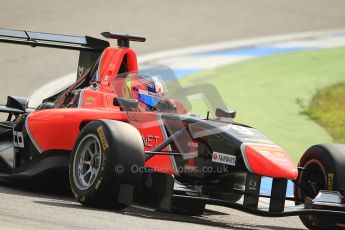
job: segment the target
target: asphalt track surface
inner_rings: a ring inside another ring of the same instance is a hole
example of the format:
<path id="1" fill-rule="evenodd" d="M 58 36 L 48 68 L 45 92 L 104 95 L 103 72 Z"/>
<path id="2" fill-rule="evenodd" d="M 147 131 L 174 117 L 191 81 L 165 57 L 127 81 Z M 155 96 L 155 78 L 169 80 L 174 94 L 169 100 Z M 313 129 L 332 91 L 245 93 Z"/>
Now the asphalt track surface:
<path id="1" fill-rule="evenodd" d="M 66 34 L 99 36 L 100 31 L 115 31 L 145 35 L 148 39 L 146 43 L 133 45 L 140 55 L 164 50 L 245 38 L 327 29 L 341 28 L 345 27 L 344 1 L 298 0 L 287 1 L 283 0 L 237 1 L 226 0 L 222 1 L 209 1 L 205 0 L 195 1 L 182 0 L 176 1 L 116 1 L 112 0 L 100 1 L 23 1 L 0 1 L 0 27 Z M 121 212 L 107 211 L 84 208 L 74 201 L 68 192 L 42 192 L 36 189 L 19 187 L 1 183 L 0 190 L 0 229 L 181 229 L 209 229 L 213 228 L 234 229 L 304 229 L 297 217 L 269 219 L 250 215 L 220 207 L 207 206 L 207 212 L 201 217 L 189 217 L 134 208 L 129 208 Z M 33 49 L 28 47 L 0 44 L 0 103 L 5 103 L 7 95 L 29 96 L 37 87 L 65 74 L 75 71 L 78 52 L 39 48 Z"/>

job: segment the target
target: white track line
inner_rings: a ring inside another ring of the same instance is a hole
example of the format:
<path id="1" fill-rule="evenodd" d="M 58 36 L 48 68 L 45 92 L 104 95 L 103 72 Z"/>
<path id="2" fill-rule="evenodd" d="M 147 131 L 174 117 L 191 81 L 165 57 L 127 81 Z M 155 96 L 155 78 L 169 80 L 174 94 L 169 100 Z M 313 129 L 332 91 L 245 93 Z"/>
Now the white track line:
<path id="1" fill-rule="evenodd" d="M 262 37 L 251 39 L 247 39 L 230 41 L 201 45 L 158 52 L 145 55 L 138 57 L 140 64 L 144 65 L 148 65 L 152 64 L 156 61 L 160 61 L 164 60 L 168 62 L 168 59 L 172 59 L 186 55 L 198 52 L 207 52 L 228 49 L 244 47 L 251 47 L 260 45 L 281 43 L 284 42 L 292 42 L 295 40 L 304 39 L 309 40 L 318 39 L 324 37 L 325 39 L 329 36 L 342 33 L 345 33 L 345 29 L 334 29 L 336 30 L 313 31 L 309 32 L 297 33 L 282 35 Z M 39 105 L 41 103 L 42 99 L 50 96 L 65 88 L 74 82 L 76 78 L 76 73 L 69 73 L 49 83 L 44 85 L 36 90 L 30 97 L 30 105 L 31 107 Z"/>
<path id="2" fill-rule="evenodd" d="M 345 33 L 345 28 L 328 30 L 318 31 L 313 31 L 300 33 L 296 33 L 281 35 L 269 36 L 261 37 L 250 39 L 245 39 L 214 43 L 183 48 L 165 51 L 144 55 L 140 57 L 140 63 L 148 63 L 152 61 L 175 56 L 180 56 L 189 54 L 197 52 L 207 52 L 219 50 L 235 48 L 256 46 L 260 45 L 269 44 L 279 43 L 301 39 L 305 39 L 309 38 L 312 39 L 318 37 L 327 37 L 331 35 Z"/>
<path id="3" fill-rule="evenodd" d="M 71 73 L 63 76 L 46 84 L 34 91 L 32 95 L 28 98 L 30 98 L 30 107 L 36 107 L 41 103 L 43 99 L 51 96 L 66 88 L 74 82 L 75 82 L 77 74 L 76 73 Z"/>

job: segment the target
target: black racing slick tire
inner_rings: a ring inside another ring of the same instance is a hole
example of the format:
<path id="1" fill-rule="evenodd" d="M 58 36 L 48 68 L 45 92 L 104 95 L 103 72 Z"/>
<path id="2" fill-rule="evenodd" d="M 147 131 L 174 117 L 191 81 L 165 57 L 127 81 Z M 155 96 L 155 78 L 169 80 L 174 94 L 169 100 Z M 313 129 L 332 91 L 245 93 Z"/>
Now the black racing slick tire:
<path id="1" fill-rule="evenodd" d="M 126 207 L 125 202 L 119 201 L 120 190 L 125 188 L 129 189 L 129 194 L 134 191 L 134 188 L 138 183 L 141 177 L 139 173 L 133 171 L 132 167 L 144 167 L 144 148 L 142 139 L 138 130 L 131 125 L 120 121 L 104 120 L 97 120 L 89 123 L 83 127 L 76 141 L 71 155 L 69 167 L 69 179 L 72 192 L 76 200 L 83 205 L 97 208 L 112 209 L 118 210 Z"/>
<path id="2" fill-rule="evenodd" d="M 206 204 L 204 202 L 197 200 L 192 200 L 176 198 L 173 198 L 172 203 L 172 207 L 171 209 L 173 213 L 181 214 L 185 215 L 194 216 L 199 216 L 203 214 L 204 213 Z"/>
<path id="3" fill-rule="evenodd" d="M 295 183 L 294 192 L 295 200 L 300 200 L 295 203 L 300 204 L 307 196 L 313 200 L 320 190 L 324 190 L 337 191 L 345 187 L 345 145 L 339 144 L 323 144 L 321 145 L 315 145 L 309 148 L 303 155 L 300 160 L 299 165 L 301 168 L 297 179 L 297 183 Z M 303 224 L 309 229 L 334 229 L 334 218 L 326 218 L 318 216 L 306 215 L 301 215 L 300 218 Z"/>

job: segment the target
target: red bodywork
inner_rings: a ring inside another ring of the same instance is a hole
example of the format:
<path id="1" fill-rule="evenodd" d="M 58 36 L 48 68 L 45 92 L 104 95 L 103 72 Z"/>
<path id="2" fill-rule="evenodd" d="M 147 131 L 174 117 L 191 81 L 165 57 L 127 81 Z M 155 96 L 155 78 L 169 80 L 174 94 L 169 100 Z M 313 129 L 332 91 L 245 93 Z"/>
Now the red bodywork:
<path id="1" fill-rule="evenodd" d="M 153 112 L 131 112 L 130 120 L 126 112 L 121 111 L 120 106 L 113 106 L 113 98 L 122 96 L 124 83 L 124 79 L 116 79 L 118 75 L 121 65 L 125 64 L 128 72 L 135 72 L 138 70 L 137 59 L 135 52 L 129 48 L 120 48 L 108 47 L 103 51 L 100 62 L 98 71 L 99 77 L 99 87 L 95 89 L 82 88 L 78 101 L 78 108 L 59 108 L 44 110 L 38 110 L 31 113 L 27 119 L 27 127 L 40 153 L 50 150 L 58 149 L 71 151 L 82 127 L 88 122 L 93 120 L 104 119 L 117 120 L 130 123 L 136 127 L 142 135 L 145 146 L 145 150 L 151 150 L 156 146 L 163 142 L 167 135 L 165 132 L 159 113 Z M 247 145 L 241 154 L 245 157 L 248 165 L 253 173 L 265 176 L 293 179 L 297 178 L 297 173 L 296 166 L 284 152 L 280 151 L 263 150 L 255 146 Z M 174 174 L 174 158 L 170 156 L 158 156 L 153 157 L 146 162 L 146 166 L 152 167 L 157 171 Z M 180 103 L 176 102 L 178 108 L 178 113 L 185 113 L 186 111 Z M 277 164 L 277 160 L 281 162 Z"/>
<path id="2" fill-rule="evenodd" d="M 278 178 L 296 179 L 298 175 L 298 171 L 294 162 L 289 156 L 281 147 L 272 145 L 248 144 L 243 144 L 242 150 L 246 155 L 248 162 L 249 166 L 254 173 L 260 175 L 264 175 L 269 177 Z"/>
<path id="3" fill-rule="evenodd" d="M 126 112 L 121 111 L 119 106 L 113 106 L 113 98 L 121 95 L 121 78 L 117 82 L 117 88 L 112 83 L 114 82 L 123 60 L 126 55 L 126 64 L 129 72 L 135 72 L 138 70 L 137 59 L 135 52 L 129 48 L 120 48 L 108 47 L 103 52 L 100 64 L 100 87 L 97 89 L 83 89 L 80 94 L 79 104 L 78 108 L 61 108 L 46 110 L 38 110 L 31 113 L 27 119 L 27 127 L 31 134 L 33 140 L 41 153 L 48 150 L 57 149 L 72 151 L 73 147 L 81 128 L 89 121 L 101 119 L 117 120 L 127 122 L 129 122 L 128 117 Z M 145 145 L 145 150 L 150 150 L 162 142 L 164 139 L 160 122 L 157 113 L 153 112 L 132 112 L 132 117 L 135 116 L 135 121 L 129 121 L 141 132 Z M 155 156 L 145 163 L 159 172 L 174 173 L 172 165 L 172 158 L 168 156 Z"/>

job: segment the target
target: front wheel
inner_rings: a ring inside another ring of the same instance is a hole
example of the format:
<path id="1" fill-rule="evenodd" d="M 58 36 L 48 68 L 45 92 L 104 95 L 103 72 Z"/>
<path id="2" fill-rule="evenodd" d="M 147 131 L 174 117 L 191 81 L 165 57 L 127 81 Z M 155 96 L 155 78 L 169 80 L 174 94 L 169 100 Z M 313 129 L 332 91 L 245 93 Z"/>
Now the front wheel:
<path id="1" fill-rule="evenodd" d="M 132 192 L 140 179 L 141 174 L 133 172 L 132 167 L 144 167 L 144 148 L 141 136 L 137 129 L 130 125 L 119 121 L 101 120 L 97 120 L 89 123 L 82 129 L 77 139 L 71 155 L 69 167 L 69 178 L 71 189 L 76 200 L 84 205 L 98 208 L 117 209 L 121 209 L 125 207 L 124 203 L 119 202 L 118 198 L 120 191 L 120 187 L 124 185 L 127 188 L 132 188 Z"/>
<path id="2" fill-rule="evenodd" d="M 325 144 L 323 145 L 315 145 L 311 147 L 305 152 L 300 160 L 299 165 L 301 168 L 294 189 L 294 196 L 297 201 L 296 204 L 300 204 L 307 197 L 314 199 L 321 190 L 339 191 L 345 184 L 345 179 L 342 174 L 342 173 L 345 168 L 345 145 L 335 144 Z M 309 229 L 333 229 L 335 223 L 333 218 L 327 218 L 318 216 L 306 215 L 301 215 L 300 218 L 303 224 Z"/>

